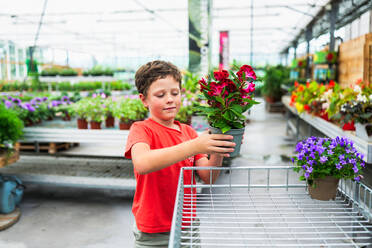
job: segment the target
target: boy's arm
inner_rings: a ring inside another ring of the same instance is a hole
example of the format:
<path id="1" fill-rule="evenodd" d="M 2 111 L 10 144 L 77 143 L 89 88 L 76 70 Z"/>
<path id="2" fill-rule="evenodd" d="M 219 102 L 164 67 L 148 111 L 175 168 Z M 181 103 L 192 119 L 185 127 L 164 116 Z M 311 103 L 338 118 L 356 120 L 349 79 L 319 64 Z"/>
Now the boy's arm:
<path id="1" fill-rule="evenodd" d="M 201 158 L 195 162 L 195 166 L 204 167 L 213 167 L 211 166 L 220 167 L 222 164 L 223 158 L 224 157 L 218 154 L 212 154 L 209 159 L 205 157 Z M 213 184 L 218 177 L 220 173 L 220 170 L 197 170 L 198 174 L 203 181 L 207 184 Z M 211 178 L 211 174 L 212 172 L 212 176 Z"/>
<path id="2" fill-rule="evenodd" d="M 233 137 L 229 135 L 217 134 L 209 134 L 206 132 L 194 139 L 170 147 L 159 149 L 155 149 L 151 150 L 149 145 L 145 143 L 137 143 L 132 146 L 131 150 L 132 160 L 135 170 L 140 174 L 145 174 L 160 170 L 185 159 L 201 153 L 214 154 L 218 153 L 221 158 L 221 162 L 223 156 L 230 156 L 227 154 L 234 150 L 235 143 L 230 141 Z M 211 158 L 215 156 L 211 156 Z"/>

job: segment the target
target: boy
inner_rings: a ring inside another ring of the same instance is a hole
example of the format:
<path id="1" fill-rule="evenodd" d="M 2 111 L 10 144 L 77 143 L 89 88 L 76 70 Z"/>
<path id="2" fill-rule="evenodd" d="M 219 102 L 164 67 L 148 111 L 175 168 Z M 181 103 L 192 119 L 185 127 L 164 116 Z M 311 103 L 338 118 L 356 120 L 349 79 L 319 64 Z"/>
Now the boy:
<path id="1" fill-rule="evenodd" d="M 136 247 L 167 247 L 169 238 L 180 168 L 186 166 L 221 166 L 223 157 L 229 157 L 228 153 L 234 150 L 235 143 L 231 142 L 233 136 L 204 132 L 200 137 L 190 126 L 177 122 L 175 118 L 181 103 L 181 83 L 182 79 L 180 71 L 172 63 L 161 61 L 154 61 L 141 66 L 135 74 L 135 83 L 144 106 L 149 109 L 149 118 L 144 121 L 137 122 L 132 125 L 126 144 L 125 157 L 132 159 L 137 184 L 132 209 L 135 219 L 134 231 Z M 199 170 L 198 173 L 203 182 L 210 183 L 210 171 Z M 219 172 L 213 170 L 212 183 L 217 179 Z M 191 181 L 191 174 L 184 180 Z M 209 160 L 206 154 L 210 154 Z"/>

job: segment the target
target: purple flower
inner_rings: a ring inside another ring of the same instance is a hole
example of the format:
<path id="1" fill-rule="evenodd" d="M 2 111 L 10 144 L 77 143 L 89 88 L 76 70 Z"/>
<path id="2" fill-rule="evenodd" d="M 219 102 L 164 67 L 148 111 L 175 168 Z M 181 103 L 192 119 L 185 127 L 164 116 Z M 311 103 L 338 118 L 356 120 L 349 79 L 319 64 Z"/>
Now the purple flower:
<path id="1" fill-rule="evenodd" d="M 17 98 L 13 98 L 13 100 L 12 101 L 18 105 L 22 103 L 22 101 L 21 100 Z"/>
<path id="2" fill-rule="evenodd" d="M 353 179 L 356 181 L 360 181 L 360 176 L 357 176 Z"/>
<path id="3" fill-rule="evenodd" d="M 12 102 L 11 102 L 7 100 L 4 101 L 6 108 L 8 108 L 8 109 L 12 107 Z"/>
<path id="4" fill-rule="evenodd" d="M 30 103 L 26 103 L 26 106 L 27 110 L 31 111 L 29 112 L 34 112 L 35 110 L 35 109 Z"/>
<path id="5" fill-rule="evenodd" d="M 322 164 L 326 162 L 328 159 L 326 156 L 321 156 L 320 159 L 320 161 Z"/>
<path id="6" fill-rule="evenodd" d="M 42 98 L 43 103 L 44 102 L 48 100 L 48 96 L 47 98 L 46 96 Z"/>
<path id="7" fill-rule="evenodd" d="M 360 170 L 356 167 L 358 166 L 354 166 L 353 168 L 355 174 L 356 173 Z"/>
<path id="8" fill-rule="evenodd" d="M 308 163 L 310 166 L 313 166 L 315 161 L 313 160 L 309 160 Z"/>
<path id="9" fill-rule="evenodd" d="M 336 167 L 338 170 L 342 169 L 342 167 L 339 162 L 338 164 L 337 162 Z"/>
<path id="10" fill-rule="evenodd" d="M 309 174 L 311 173 L 305 172 L 304 176 L 306 177 L 304 178 L 307 178 L 311 175 Z"/>
<path id="11" fill-rule="evenodd" d="M 67 96 L 63 96 L 61 100 L 61 101 L 66 102 L 70 101 L 69 100 L 69 97 Z"/>
<path id="12" fill-rule="evenodd" d="M 295 161 L 295 159 L 292 157 L 291 159 L 293 164 Z"/>
<path id="13" fill-rule="evenodd" d="M 61 102 L 57 100 L 54 100 L 51 102 L 52 106 L 52 107 L 56 107 L 61 104 Z"/>
<path id="14" fill-rule="evenodd" d="M 340 155 L 339 156 L 339 160 L 342 160 L 346 157 L 342 154 Z"/>
<path id="15" fill-rule="evenodd" d="M 308 173 L 311 173 L 313 170 L 312 166 L 311 168 L 310 166 L 307 170 Z"/>
<path id="16" fill-rule="evenodd" d="M 331 150 L 327 150 L 329 151 L 327 152 L 330 156 L 331 155 L 335 153 Z"/>
<path id="17" fill-rule="evenodd" d="M 311 158 L 315 159 L 315 155 L 316 154 L 312 153 L 310 155 Z"/>

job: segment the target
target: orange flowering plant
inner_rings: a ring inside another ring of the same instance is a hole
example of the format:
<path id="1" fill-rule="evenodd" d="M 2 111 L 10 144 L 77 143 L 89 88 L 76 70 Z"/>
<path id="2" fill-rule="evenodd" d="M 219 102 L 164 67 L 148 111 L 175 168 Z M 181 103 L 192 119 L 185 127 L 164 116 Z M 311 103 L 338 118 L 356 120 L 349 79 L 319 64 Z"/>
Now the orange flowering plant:
<path id="1" fill-rule="evenodd" d="M 244 65 L 235 73 L 232 71 L 229 72 L 225 70 L 217 71 L 205 78 L 207 79 L 202 78 L 199 82 L 202 99 L 206 100 L 209 106 L 199 106 L 198 110 L 206 114 L 208 122 L 212 127 L 221 129 L 222 133 L 225 133 L 231 129 L 237 129 L 244 128 L 246 117 L 242 114 L 250 109 L 253 105 L 258 104 L 254 99 L 255 84 L 253 82 L 257 77 L 252 67 L 248 65 Z"/>

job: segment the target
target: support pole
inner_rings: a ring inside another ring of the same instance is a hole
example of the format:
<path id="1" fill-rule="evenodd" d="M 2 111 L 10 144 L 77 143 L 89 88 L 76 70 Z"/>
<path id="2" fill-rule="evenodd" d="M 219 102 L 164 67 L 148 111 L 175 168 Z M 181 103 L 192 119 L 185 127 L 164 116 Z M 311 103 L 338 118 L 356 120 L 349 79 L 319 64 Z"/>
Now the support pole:
<path id="1" fill-rule="evenodd" d="M 306 40 L 307 44 L 306 55 L 307 56 L 306 61 L 306 77 L 308 80 L 311 76 L 310 58 L 309 56 L 310 52 L 310 42 L 312 38 L 312 26 L 308 27 L 307 26 L 306 33 Z"/>

